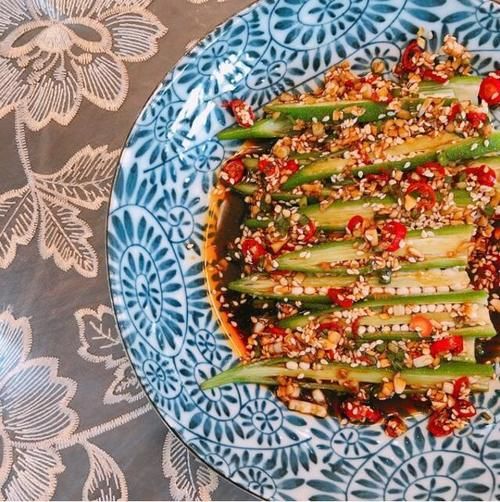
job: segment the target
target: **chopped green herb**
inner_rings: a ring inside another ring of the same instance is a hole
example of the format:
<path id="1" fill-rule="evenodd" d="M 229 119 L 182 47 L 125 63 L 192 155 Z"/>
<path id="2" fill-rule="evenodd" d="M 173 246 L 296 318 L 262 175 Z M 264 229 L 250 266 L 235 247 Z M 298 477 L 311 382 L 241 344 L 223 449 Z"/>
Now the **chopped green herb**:
<path id="1" fill-rule="evenodd" d="M 382 284 L 389 284 L 391 283 L 392 275 L 392 269 L 388 268 L 383 268 L 378 271 L 379 282 Z"/>

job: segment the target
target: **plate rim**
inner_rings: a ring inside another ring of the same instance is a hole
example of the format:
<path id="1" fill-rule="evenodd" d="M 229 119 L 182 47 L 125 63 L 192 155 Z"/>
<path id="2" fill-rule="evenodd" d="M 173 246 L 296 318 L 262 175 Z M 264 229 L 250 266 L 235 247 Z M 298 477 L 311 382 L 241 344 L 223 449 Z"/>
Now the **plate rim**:
<path id="1" fill-rule="evenodd" d="M 193 446 L 187 443 L 176 429 L 169 424 L 154 401 L 138 374 L 137 370 L 130 353 L 130 346 L 126 343 L 118 320 L 109 270 L 110 263 L 109 244 L 109 233 L 112 202 L 115 195 L 115 189 L 121 166 L 121 161 L 138 120 L 143 112 L 150 106 L 151 102 L 163 86 L 163 82 L 175 69 L 179 65 L 195 51 L 200 48 L 205 39 L 232 19 L 237 16 L 245 14 L 256 8 L 267 0 L 252 0 L 249 5 L 224 18 L 220 23 L 204 32 L 193 46 L 189 49 L 185 48 L 180 58 L 173 63 L 162 79 L 152 90 L 136 115 L 120 147 L 120 155 L 116 162 L 116 167 L 114 171 L 111 187 L 107 200 L 107 209 L 104 228 L 105 240 L 104 250 L 105 256 L 105 264 L 106 286 L 111 305 L 112 315 L 128 362 L 143 392 L 155 413 L 166 427 L 182 445 L 192 455 L 200 462 L 211 470 L 217 476 L 227 481 L 234 487 L 251 496 L 248 500 L 270 500 L 255 494 L 247 487 L 238 483 L 222 472 L 217 470 L 196 451 Z"/>
<path id="2" fill-rule="evenodd" d="M 177 68 L 197 50 L 203 49 L 202 45 L 206 39 L 233 19 L 246 14 L 257 8 L 261 5 L 278 3 L 280 0 L 252 0 L 249 5 L 224 18 L 221 22 L 205 31 L 189 49 L 185 48 L 181 56 L 173 63 L 157 85 L 153 88 L 146 100 L 136 115 L 127 133 L 120 149 L 120 153 L 113 176 L 112 185 L 107 200 L 108 204 L 104 228 L 106 238 L 104 248 L 105 256 L 106 282 L 111 304 L 112 312 L 116 325 L 127 359 L 140 386 L 155 412 L 166 426 L 168 431 L 172 432 L 177 440 L 181 442 L 183 447 L 187 449 L 189 454 L 194 455 L 197 460 L 207 467 L 219 477 L 224 479 L 250 497 L 257 500 L 272 500 L 256 494 L 246 486 L 237 482 L 223 472 L 218 470 L 202 457 L 196 449 L 182 438 L 181 433 L 167 422 L 168 415 L 164 416 L 153 400 L 153 396 L 146 389 L 142 379 L 138 374 L 136 366 L 130 353 L 130 344 L 126 343 L 118 318 L 112 289 L 111 278 L 109 269 L 111 260 L 109 250 L 110 243 L 109 238 L 112 213 L 121 206 L 112 209 L 112 204 L 115 197 L 115 190 L 118 177 L 120 175 L 122 159 L 128 147 L 130 138 L 142 113 L 150 107 L 152 101 L 166 84 L 170 82 L 169 78 Z M 500 7 L 499 0 L 488 0 Z M 494 51 L 500 53 L 500 47 Z M 350 477 L 349 485 L 354 478 Z M 450 452 L 457 452 L 460 450 L 453 450 Z M 211 310 L 215 308 L 210 304 Z M 210 191 L 214 188 L 210 186 Z M 339 58 L 342 60 L 347 58 Z"/>

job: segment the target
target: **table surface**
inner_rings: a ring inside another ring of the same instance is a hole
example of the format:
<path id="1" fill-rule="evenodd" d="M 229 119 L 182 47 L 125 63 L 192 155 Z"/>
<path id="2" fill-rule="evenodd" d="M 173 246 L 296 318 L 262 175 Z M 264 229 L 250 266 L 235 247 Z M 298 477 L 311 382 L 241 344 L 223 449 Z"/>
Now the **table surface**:
<path id="1" fill-rule="evenodd" d="M 60 0 L 33 1 L 27 9 L 25 0 L 10 0 L 0 8 L 0 106 L 0 135 L 3 148 L 0 205 L 0 485 L 3 499 L 143 499 L 148 500 L 249 499 L 249 495 L 222 478 L 192 456 L 163 423 L 141 390 L 122 348 L 110 306 L 105 263 L 105 225 L 110 189 L 120 150 L 135 119 L 158 82 L 191 45 L 225 19 L 249 4 L 251 0 Z"/>

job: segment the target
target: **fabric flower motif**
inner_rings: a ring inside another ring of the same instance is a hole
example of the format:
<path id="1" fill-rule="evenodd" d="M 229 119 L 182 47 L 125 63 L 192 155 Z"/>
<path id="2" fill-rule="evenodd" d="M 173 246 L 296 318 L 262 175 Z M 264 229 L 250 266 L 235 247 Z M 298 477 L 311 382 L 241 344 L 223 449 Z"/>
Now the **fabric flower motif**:
<path id="1" fill-rule="evenodd" d="M 56 490 L 57 475 L 64 470 L 60 455 L 54 445 L 70 438 L 79 423 L 76 413 L 67 406 L 76 391 L 76 383 L 72 380 L 58 376 L 57 371 L 58 361 L 54 358 L 28 358 L 32 339 L 28 318 L 15 319 L 9 311 L 3 311 L 0 316 L 0 498 L 10 500 L 49 500 Z"/>
<path id="2" fill-rule="evenodd" d="M 31 130 L 40 130 L 52 120 L 66 126 L 73 118 L 78 110 L 83 98 L 106 110 L 117 110 L 125 99 L 128 88 L 128 76 L 125 63 L 143 61 L 155 54 L 157 50 L 157 40 L 166 33 L 166 29 L 158 19 L 146 9 L 150 0 L 38 0 L 11 0 L 0 9 L 0 110 L 0 118 L 13 109 L 18 110 Z"/>

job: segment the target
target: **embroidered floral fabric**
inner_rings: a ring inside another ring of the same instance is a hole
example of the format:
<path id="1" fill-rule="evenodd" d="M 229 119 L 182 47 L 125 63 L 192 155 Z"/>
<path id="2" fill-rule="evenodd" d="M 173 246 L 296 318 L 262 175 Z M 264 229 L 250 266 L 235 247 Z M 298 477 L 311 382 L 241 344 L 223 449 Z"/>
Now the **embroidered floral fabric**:
<path id="1" fill-rule="evenodd" d="M 120 149 L 139 111 L 159 81 L 191 44 L 229 16 L 251 2 L 247 0 L 117 0 L 3 0 L 0 12 L 0 133 L 2 148 L 2 180 L 0 184 L 0 425 L 0 497 L 7 499 L 166 500 L 249 499 L 248 495 L 226 481 L 195 459 L 167 428 L 153 410 L 138 383 L 123 350 L 110 308 L 105 267 L 105 225 L 106 209 Z"/>

